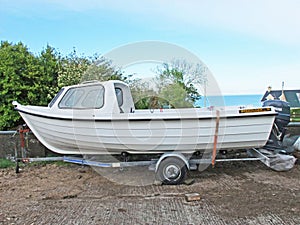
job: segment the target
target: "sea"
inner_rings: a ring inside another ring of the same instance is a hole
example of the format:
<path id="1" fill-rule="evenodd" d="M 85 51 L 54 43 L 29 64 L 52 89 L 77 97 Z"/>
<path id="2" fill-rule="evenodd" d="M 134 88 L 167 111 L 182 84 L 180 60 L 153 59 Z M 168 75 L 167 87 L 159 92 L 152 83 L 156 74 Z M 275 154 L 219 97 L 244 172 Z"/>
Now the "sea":
<path id="1" fill-rule="evenodd" d="M 252 94 L 248 95 L 234 95 L 214 96 L 208 96 L 205 98 L 204 96 L 199 100 L 195 103 L 195 106 L 200 107 L 219 106 L 237 106 L 254 107 L 258 107 L 262 105 L 261 100 L 263 96 L 258 94 Z"/>

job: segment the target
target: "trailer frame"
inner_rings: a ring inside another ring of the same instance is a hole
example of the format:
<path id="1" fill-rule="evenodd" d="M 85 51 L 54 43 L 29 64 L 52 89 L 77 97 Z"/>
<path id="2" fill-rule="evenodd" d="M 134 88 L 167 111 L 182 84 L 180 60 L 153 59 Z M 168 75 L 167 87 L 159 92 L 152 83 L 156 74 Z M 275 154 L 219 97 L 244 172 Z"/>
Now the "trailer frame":
<path id="1" fill-rule="evenodd" d="M 214 159 L 214 163 L 229 162 L 254 161 L 260 161 L 268 167 L 272 169 L 272 165 L 273 155 L 268 155 L 270 151 L 263 149 L 257 149 L 253 148 L 246 151 L 246 152 L 249 157 L 233 158 L 213 158 L 213 155 L 209 158 L 189 158 L 183 154 L 179 152 L 170 152 L 162 154 L 159 158 L 154 158 L 150 160 L 134 161 L 128 161 L 127 158 L 122 161 L 113 161 L 89 160 L 84 157 L 76 156 L 46 157 L 40 158 L 15 158 L 16 166 L 16 173 L 20 172 L 19 171 L 19 162 L 26 163 L 41 162 L 60 161 L 81 165 L 94 167 L 109 168 L 118 168 L 122 169 L 128 167 L 144 166 L 148 166 L 148 170 L 154 171 L 158 180 L 165 184 L 178 184 L 183 182 L 186 177 L 188 171 L 198 170 L 200 165 L 214 166 L 213 161 Z"/>

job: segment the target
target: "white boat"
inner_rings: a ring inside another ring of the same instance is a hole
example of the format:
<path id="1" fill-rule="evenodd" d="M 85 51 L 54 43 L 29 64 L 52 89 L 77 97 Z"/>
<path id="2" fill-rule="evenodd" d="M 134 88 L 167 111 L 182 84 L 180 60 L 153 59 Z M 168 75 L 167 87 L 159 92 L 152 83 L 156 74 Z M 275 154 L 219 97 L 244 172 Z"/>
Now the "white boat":
<path id="1" fill-rule="evenodd" d="M 134 104 L 129 87 L 124 82 L 118 81 L 95 82 L 95 81 L 72 86 L 63 87 L 47 107 L 35 106 L 24 106 L 15 101 L 13 103 L 16 109 L 40 142 L 52 151 L 62 154 L 119 154 L 123 152 L 139 154 L 165 153 L 171 151 L 176 151 L 182 153 L 193 153 L 199 151 L 211 150 L 216 143 L 219 150 L 224 149 L 244 149 L 257 148 L 265 146 L 272 128 L 276 113 L 272 107 L 250 108 L 228 107 L 218 107 L 183 109 L 160 109 L 136 110 Z M 215 133 L 218 136 L 216 140 Z"/>

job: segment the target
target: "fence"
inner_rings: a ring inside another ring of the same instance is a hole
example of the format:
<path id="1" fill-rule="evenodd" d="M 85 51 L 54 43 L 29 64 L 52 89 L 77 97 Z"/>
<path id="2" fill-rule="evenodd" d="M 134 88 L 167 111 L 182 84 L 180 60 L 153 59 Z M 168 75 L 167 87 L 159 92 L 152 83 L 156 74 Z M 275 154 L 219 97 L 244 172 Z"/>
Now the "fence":
<path id="1" fill-rule="evenodd" d="M 36 138 L 31 132 L 25 132 L 23 133 L 24 137 L 23 139 L 25 148 L 22 148 L 21 143 L 22 141 L 20 132 L 16 131 L 0 131 L 0 158 L 4 158 L 15 157 L 17 153 L 18 157 L 44 157 L 50 154 L 49 150 L 46 149 Z"/>

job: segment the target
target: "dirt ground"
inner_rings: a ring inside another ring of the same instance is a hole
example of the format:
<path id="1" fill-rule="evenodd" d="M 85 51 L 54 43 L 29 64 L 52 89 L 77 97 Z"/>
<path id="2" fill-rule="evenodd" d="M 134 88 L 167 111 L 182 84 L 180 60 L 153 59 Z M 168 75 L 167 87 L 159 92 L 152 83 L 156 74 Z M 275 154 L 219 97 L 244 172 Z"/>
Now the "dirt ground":
<path id="1" fill-rule="evenodd" d="M 0 170 L 0 224 L 211 224 L 215 225 L 228 224 L 300 224 L 300 166 L 298 162 L 293 169 L 287 172 L 274 172 L 259 162 L 239 162 L 237 163 L 219 163 L 213 168 L 209 168 L 203 172 L 194 171 L 190 173 L 190 177 L 194 179 L 194 183 L 190 185 L 164 186 L 154 184 L 154 173 L 143 167 L 120 170 L 116 169 L 106 169 L 96 172 L 93 168 L 70 164 L 66 165 L 51 164 L 34 166 L 27 166 L 17 175 L 13 169 L 6 169 Z M 188 193 L 199 193 L 201 197 L 200 201 L 187 202 L 184 195 Z"/>

